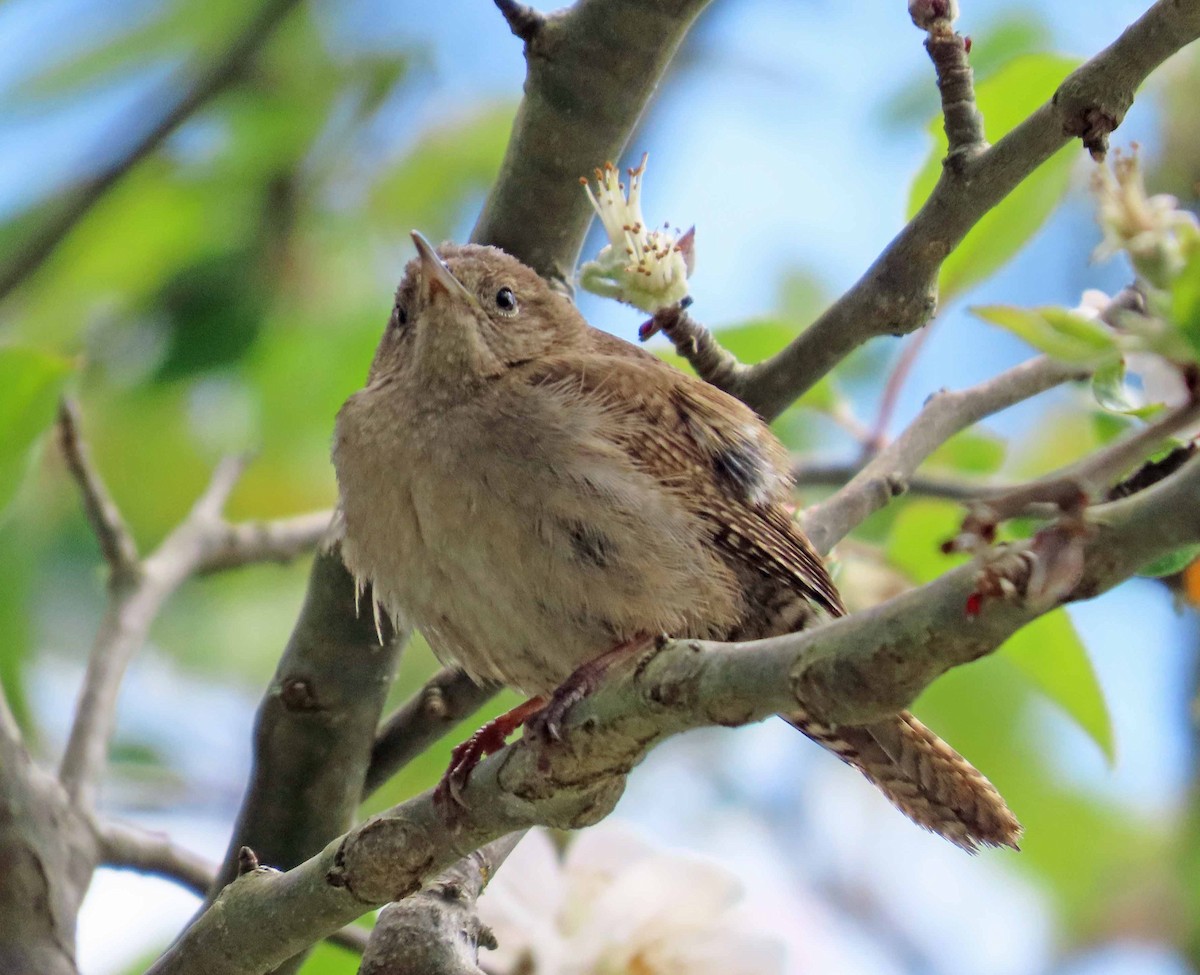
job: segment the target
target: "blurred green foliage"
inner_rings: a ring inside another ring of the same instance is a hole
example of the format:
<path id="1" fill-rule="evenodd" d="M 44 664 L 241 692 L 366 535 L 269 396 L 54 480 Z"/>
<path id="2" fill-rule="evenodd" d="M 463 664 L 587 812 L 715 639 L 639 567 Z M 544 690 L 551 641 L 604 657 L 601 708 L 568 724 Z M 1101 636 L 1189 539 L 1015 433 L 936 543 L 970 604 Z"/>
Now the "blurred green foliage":
<path id="1" fill-rule="evenodd" d="M 344 398 L 362 383 L 406 256 L 410 227 L 445 237 L 486 189 L 499 167 L 515 105 L 486 99 L 380 145 L 380 124 L 409 83 L 410 49 L 344 52 L 327 42 L 325 12 L 300 5 L 225 91 L 203 106 L 162 149 L 126 174 L 0 309 L 0 326 L 10 344 L 0 349 L 0 505 L 7 507 L 51 423 L 63 384 L 81 401 L 84 427 L 97 462 L 144 550 L 160 540 L 191 505 L 220 454 L 251 449 L 256 457 L 230 504 L 230 516 L 266 518 L 331 506 L 335 491 L 328 456 L 332 419 Z M 83 587 L 84 607 L 96 607 L 102 583 L 94 547 L 55 451 L 42 451 L 45 461 L 13 503 L 3 540 L 23 553 L 0 568 L 0 675 L 23 724 L 32 723 L 23 692 L 32 649 L 81 663 L 88 647 L 74 632 L 37 613 L 33 594 L 48 584 Z M 270 674 L 298 610 L 307 568 L 257 567 L 188 584 L 154 627 L 155 644 L 199 678 L 260 688 Z M 227 1 L 203 5 L 181 1 L 157 5 L 25 79 L 15 95 L 29 105 L 88 97 L 96 87 L 159 67 L 203 63 L 224 49 L 247 21 L 247 7 Z M 0 226 L 6 257 L 12 257 L 54 204 L 36 201 Z M 115 131 L 109 151 L 116 156 L 172 98 L 151 93 L 126 132 Z M 404 696 L 432 670 L 429 654 L 417 647 L 409 656 L 415 667 L 395 693 Z M 147 757 L 131 745 L 113 758 L 132 769 Z"/>
<path id="2" fill-rule="evenodd" d="M 27 471 L 33 446 L 55 415 L 59 396 L 70 369 L 70 363 L 63 358 L 34 349 L 11 346 L 0 350 L 0 430 L 5 431 L 0 443 L 0 515 L 6 510 Z"/>

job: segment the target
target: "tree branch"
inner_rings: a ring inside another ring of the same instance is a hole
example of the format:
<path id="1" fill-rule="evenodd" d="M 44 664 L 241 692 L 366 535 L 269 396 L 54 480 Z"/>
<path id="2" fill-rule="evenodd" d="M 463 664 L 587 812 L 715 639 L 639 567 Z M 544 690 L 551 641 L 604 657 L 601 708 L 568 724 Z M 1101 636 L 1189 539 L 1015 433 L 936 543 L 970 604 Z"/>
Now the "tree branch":
<path id="1" fill-rule="evenodd" d="M 117 159 L 78 186 L 24 245 L 23 249 L 0 268 L 0 302 L 38 269 L 75 227 L 122 177 L 158 148 L 166 138 L 202 106 L 243 75 L 254 56 L 298 0 L 267 0 L 222 55 L 194 79 L 150 128 Z"/>
<path id="2" fill-rule="evenodd" d="M 905 493 L 962 502 L 982 500 L 1011 488 L 933 476 L 914 474 L 905 483 Z M 842 488 L 863 469 L 863 465 L 851 463 L 813 463 L 801 458 L 796 462 L 791 471 L 792 480 L 797 487 L 821 487 Z"/>
<path id="3" fill-rule="evenodd" d="M 134 542 L 90 455 L 79 429 L 78 411 L 74 404 L 64 402 L 58 420 L 59 439 L 68 468 L 80 487 L 86 513 L 111 572 L 106 610 L 92 647 L 70 734 L 58 775 L 68 795 L 84 812 L 91 811 L 98 782 L 106 763 L 120 687 L 127 665 L 142 645 L 163 604 L 185 580 L 196 574 L 267 560 L 284 561 L 315 545 L 329 518 L 323 513 L 278 521 L 230 525 L 221 513 L 246 465 L 246 457 L 226 457 L 216 467 L 207 486 L 186 517 L 148 557 L 139 561 Z"/>
<path id="4" fill-rule="evenodd" d="M 616 160 L 684 34 L 709 0 L 579 0 L 569 9 L 531 20 L 521 5 L 504 0 L 497 4 L 516 33 L 524 38 L 527 67 L 525 91 L 499 175 L 472 234 L 472 241 L 498 246 L 523 261 L 560 288 L 570 291 L 576 259 L 593 213 L 577 181 L 605 159 Z"/>
<path id="5" fill-rule="evenodd" d="M 830 724 L 867 724 L 898 712 L 944 671 L 992 652 L 1019 628 L 1052 607 L 1023 596 L 1037 548 L 1037 539 L 997 554 L 992 565 L 969 564 L 879 606 L 811 630 L 742 645 L 675 640 L 631 674 L 616 675 L 569 713 L 560 744 L 525 737 L 479 765 L 465 791 L 466 807 L 450 830 L 428 792 L 372 818 L 287 874 L 244 878 L 233 884 L 152 969 L 153 975 L 234 975 L 262 971 L 373 906 L 411 894 L 470 850 L 533 823 L 575 829 L 602 819 L 619 799 L 626 777 L 650 747 L 667 736 L 701 725 L 739 725 L 802 706 Z M 1200 540 L 1200 458 L 1194 458 L 1165 480 L 1131 497 L 1087 511 L 1081 537 L 1083 568 L 1066 599 L 1086 599 L 1114 586 L 1154 558 Z M 986 600 L 974 615 L 966 611 L 982 571 L 996 571 L 999 564 L 1018 566 L 1009 597 Z"/>
<path id="6" fill-rule="evenodd" d="M 928 33 L 924 46 L 935 68 L 942 107 L 944 126 L 948 147 L 945 165 L 956 169 L 961 162 L 986 148 L 983 118 L 977 107 L 973 85 L 973 73 L 968 60 L 969 42 L 953 30 L 953 22 L 957 17 L 957 0 L 910 0 L 909 11 L 915 25 Z"/>
<path id="7" fill-rule="evenodd" d="M 165 833 L 157 833 L 114 821 L 105 821 L 96 824 L 96 832 L 100 847 L 100 865 L 162 877 L 176 883 L 203 898 L 216 874 L 216 864 L 197 854 L 177 845 Z"/>
<path id="8" fill-rule="evenodd" d="M 223 525 L 221 530 L 210 537 L 207 551 L 197 568 L 197 574 L 208 574 L 263 562 L 286 563 L 313 550 L 321 540 L 329 526 L 331 511 L 319 511 L 293 517 L 266 521 L 251 521 Z"/>
<path id="9" fill-rule="evenodd" d="M 533 42 L 545 25 L 546 17 L 538 11 L 531 7 L 513 0 L 495 0 L 496 5 L 504 17 L 514 35 L 529 44 Z"/>
<path id="10" fill-rule="evenodd" d="M 64 398 L 61 404 L 57 426 L 59 445 L 68 469 L 81 491 L 85 513 L 109 570 L 110 586 L 121 586 L 136 576 L 139 568 L 139 558 L 136 543 L 99 473 L 93 465 L 89 450 L 80 430 L 78 407 L 72 400 Z"/>
<path id="11" fill-rule="evenodd" d="M 336 550 L 319 553 L 314 562 L 305 602 L 272 681 L 264 695 L 256 716 L 253 767 L 226 856 L 207 897 L 220 904 L 220 891 L 239 876 L 239 853 L 244 846 L 253 849 L 262 863 L 285 870 L 303 861 L 352 825 L 362 796 L 364 780 L 379 719 L 408 633 L 385 630 L 381 646 L 370 611 L 357 616 L 355 585 Z M 297 969 L 303 956 L 275 960 L 283 972 Z"/>
<path id="12" fill-rule="evenodd" d="M 71 800 L 85 812 L 92 808 L 98 783 L 106 764 L 108 745 L 114 727 L 117 698 L 127 665 L 144 643 L 148 632 L 166 599 L 198 569 L 212 533 L 224 529 L 219 512 L 241 471 L 244 462 L 228 458 L 219 464 L 206 490 L 180 525 L 117 588 L 111 588 L 106 610 L 93 643 L 69 738 L 58 775 Z M 100 482 L 93 480 L 91 490 Z"/>
<path id="13" fill-rule="evenodd" d="M 393 713 L 379 730 L 371 752 L 371 757 L 363 788 L 363 798 L 369 796 L 397 772 L 449 731 L 459 722 L 480 708 L 499 691 L 495 685 L 479 685 L 461 671 L 445 669 L 434 675 L 425 686 Z"/>
<path id="14" fill-rule="evenodd" d="M 7 972 L 35 972 L 39 975 L 78 975 L 74 959 L 76 918 L 96 861 L 96 845 L 88 822 L 72 805 L 57 780 L 36 766 L 23 746 L 0 734 L 0 862 L 3 866 L 3 880 L 0 884 L 0 970 Z"/>
<path id="15" fill-rule="evenodd" d="M 973 505 L 975 510 L 968 520 L 977 527 L 1017 517 L 1030 515 L 1052 517 L 1082 501 L 1092 501 L 1099 497 L 1109 500 L 1130 495 L 1148 484 L 1141 484 L 1119 491 L 1113 489 L 1118 479 L 1140 465 L 1171 436 L 1194 423 L 1200 415 L 1200 405 L 1188 403 L 1175 408 L 1148 424 L 1138 427 L 1092 454 L 1050 474 L 1025 483 L 997 485 L 915 475 L 905 478 L 885 478 L 889 487 L 902 487 L 905 494 L 919 494 Z M 792 469 L 792 480 L 798 486 L 826 486 L 842 488 L 864 471 L 862 466 L 849 464 L 811 464 L 800 460 Z M 1172 472 L 1194 453 L 1194 448 L 1184 449 L 1167 461 L 1162 476 Z"/>
<path id="16" fill-rule="evenodd" d="M 166 599 L 212 555 L 224 551 L 230 537 L 241 539 L 239 532 L 224 522 L 221 511 L 243 468 L 242 459 L 223 460 L 190 512 L 151 555 L 140 561 L 132 537 L 91 458 L 80 432 L 76 406 L 64 401 L 58 420 L 59 440 L 68 469 L 81 489 L 84 507 L 110 571 L 106 611 L 95 637 L 57 781 L 32 766 L 5 702 L 0 708 L 0 859 L 17 879 L 13 884 L 0 884 L 0 902 L 6 890 L 17 892 L 25 903 L 16 906 L 0 904 L 0 912 L 12 917 L 12 932 L 0 921 L 0 969 L 74 973 L 73 931 L 78 908 L 99 858 L 102 839 L 92 827 L 91 814 L 115 722 L 117 699 L 124 674 Z M 190 868 L 192 884 L 203 882 L 195 864 L 176 858 L 177 869 Z M 268 539 L 278 536 L 269 526 L 263 530 Z"/>
<path id="17" fill-rule="evenodd" d="M 478 964 L 478 946 L 496 948 L 494 936 L 475 914 L 476 900 L 499 866 L 524 835 L 524 831 L 504 836 L 465 857 L 416 894 L 388 906 L 382 911 L 373 931 L 358 975 L 484 975 Z"/>
<path id="18" fill-rule="evenodd" d="M 1034 506 L 1049 504 L 1062 508 L 1089 502 L 1141 464 L 1170 437 L 1200 419 L 1200 401 L 1193 400 L 1168 411 L 1149 423 L 1131 430 L 1099 450 L 1045 477 L 978 498 L 972 521 L 991 524 L 1028 513 Z"/>
<path id="19" fill-rule="evenodd" d="M 965 390 L 935 394 L 903 433 L 879 452 L 838 493 L 805 511 L 802 521 L 803 528 L 818 551 L 824 553 L 868 516 L 905 490 L 909 479 L 924 460 L 954 434 L 969 427 L 983 418 L 1070 380 L 1087 377 L 1088 371 L 1075 364 L 1067 364 L 1043 356 L 1025 362 L 983 383 Z"/>
<path id="20" fill-rule="evenodd" d="M 1200 35 L 1200 4 L 1194 0 L 1159 0 L 1110 46 L 1076 70 L 1060 85 L 1054 97 L 994 145 L 945 169 L 926 203 L 860 279 L 791 344 L 774 357 L 749 368 L 731 391 L 768 419 L 773 419 L 853 350 L 876 335 L 906 335 L 927 323 L 936 305 L 936 279 L 942 263 L 976 223 L 1039 166 L 1076 136 L 1093 152 L 1102 151 L 1107 135 L 1120 123 L 1133 100 L 1135 91 L 1154 68 Z"/>
<path id="21" fill-rule="evenodd" d="M 217 865 L 203 857 L 174 843 L 166 834 L 157 833 L 114 821 L 105 821 L 95 825 L 100 851 L 100 864 L 115 869 L 127 869 L 173 881 L 201 898 L 205 896 L 217 875 Z M 349 926 L 327 937 L 329 942 L 360 954 L 365 950 L 369 936 L 368 930 L 354 926 Z"/>
<path id="22" fill-rule="evenodd" d="M 749 368 L 722 346 L 709 329 L 694 320 L 686 310 L 687 304 L 680 303 L 660 309 L 639 331 L 639 336 L 643 341 L 660 331 L 671 341 L 677 353 L 691 365 L 698 376 L 717 388 L 735 395 Z"/>

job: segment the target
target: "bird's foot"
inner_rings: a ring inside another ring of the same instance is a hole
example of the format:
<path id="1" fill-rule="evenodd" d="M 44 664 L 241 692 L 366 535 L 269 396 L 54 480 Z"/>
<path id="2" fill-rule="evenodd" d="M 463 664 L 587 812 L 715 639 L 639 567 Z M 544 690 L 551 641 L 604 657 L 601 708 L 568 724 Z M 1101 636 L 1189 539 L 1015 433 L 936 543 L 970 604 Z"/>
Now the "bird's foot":
<path id="1" fill-rule="evenodd" d="M 645 634 L 639 634 L 578 667 L 553 693 L 548 702 L 535 714 L 531 715 L 526 723 L 527 732 L 547 742 L 561 741 L 562 724 L 572 708 L 596 689 L 612 666 L 643 651 L 655 643 L 655 639 Z"/>
<path id="2" fill-rule="evenodd" d="M 542 709 L 546 703 L 543 697 L 534 697 L 489 721 L 452 750 L 450 764 L 434 791 L 434 801 L 450 814 L 467 807 L 462 796 L 471 774 L 480 761 L 504 748 L 508 737 Z"/>

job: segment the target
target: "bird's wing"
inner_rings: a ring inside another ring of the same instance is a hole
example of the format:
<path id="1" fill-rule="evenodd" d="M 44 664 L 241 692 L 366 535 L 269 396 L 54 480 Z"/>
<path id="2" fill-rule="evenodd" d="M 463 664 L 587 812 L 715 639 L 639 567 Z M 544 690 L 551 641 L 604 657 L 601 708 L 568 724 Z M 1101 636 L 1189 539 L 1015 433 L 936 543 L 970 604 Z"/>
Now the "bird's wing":
<path id="1" fill-rule="evenodd" d="M 685 505 L 709 525 L 712 545 L 731 563 L 769 577 L 808 598 L 834 617 L 844 613 L 842 602 L 819 556 L 794 522 L 786 503 L 791 495 L 788 452 L 757 415 L 744 404 L 712 386 L 648 355 L 610 354 L 606 347 L 590 352 L 543 359 L 526 367 L 526 382 L 556 386 L 601 406 L 608 420 L 600 431 L 627 455 L 633 465 L 679 496 Z"/>

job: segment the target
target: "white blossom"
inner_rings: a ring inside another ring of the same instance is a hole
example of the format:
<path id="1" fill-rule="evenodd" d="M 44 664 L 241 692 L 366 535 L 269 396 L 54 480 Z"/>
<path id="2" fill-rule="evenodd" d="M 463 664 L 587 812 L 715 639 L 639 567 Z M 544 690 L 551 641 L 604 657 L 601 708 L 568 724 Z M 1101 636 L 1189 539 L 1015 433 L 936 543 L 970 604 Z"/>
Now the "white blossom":
<path id="1" fill-rule="evenodd" d="M 677 239 L 667 228 L 649 229 L 641 210 L 641 190 L 648 156 L 644 154 L 638 168 L 628 170 L 628 196 L 616 168 L 610 163 L 595 171 L 596 188 L 595 192 L 586 178 L 580 180 L 609 240 L 593 261 L 586 262 L 580 269 L 580 283 L 583 288 L 605 297 L 614 298 L 651 313 L 678 302 L 688 295 L 687 279 L 692 270 L 694 232 L 690 230 Z"/>
<path id="2" fill-rule="evenodd" d="M 1113 298 L 1105 292 L 1097 289 L 1085 289 L 1081 296 L 1080 303 L 1071 311 L 1076 315 L 1094 321 L 1102 320 L 1112 304 Z"/>
<path id="3" fill-rule="evenodd" d="M 500 946 L 486 957 L 486 969 L 505 975 L 527 972 L 531 975 L 777 975 L 783 971 L 785 948 L 778 938 L 754 930 L 748 918 L 736 911 L 743 892 L 737 878 L 723 868 L 697 857 L 656 849 L 623 828 L 605 824 L 581 833 L 561 860 L 546 832 L 534 829 L 524 838 L 478 902 L 480 919 L 494 931 Z"/>
<path id="4" fill-rule="evenodd" d="M 1123 250 L 1127 251 L 1136 271 L 1154 287 L 1166 288 L 1182 269 L 1188 248 L 1196 241 L 1198 228 L 1195 214 L 1179 208 L 1177 198 L 1166 194 L 1147 196 L 1136 147 L 1128 156 L 1115 151 L 1112 168 L 1100 166 L 1092 180 L 1098 203 L 1098 219 L 1104 238 L 1094 252 L 1095 260 L 1105 259 Z"/>

